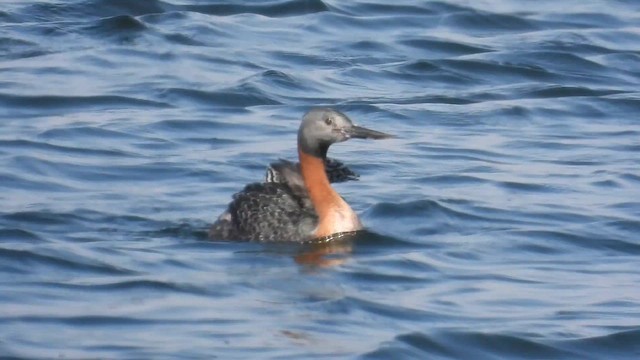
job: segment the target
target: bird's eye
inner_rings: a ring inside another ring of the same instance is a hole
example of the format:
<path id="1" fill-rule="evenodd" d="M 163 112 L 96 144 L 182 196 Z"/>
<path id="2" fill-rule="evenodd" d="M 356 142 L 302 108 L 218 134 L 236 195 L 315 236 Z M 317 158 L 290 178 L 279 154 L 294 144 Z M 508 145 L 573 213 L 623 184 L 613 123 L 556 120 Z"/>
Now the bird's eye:
<path id="1" fill-rule="evenodd" d="M 332 125 L 333 123 L 333 122 L 332 118 L 329 118 L 329 117 L 325 119 L 326 126 L 327 125 Z"/>

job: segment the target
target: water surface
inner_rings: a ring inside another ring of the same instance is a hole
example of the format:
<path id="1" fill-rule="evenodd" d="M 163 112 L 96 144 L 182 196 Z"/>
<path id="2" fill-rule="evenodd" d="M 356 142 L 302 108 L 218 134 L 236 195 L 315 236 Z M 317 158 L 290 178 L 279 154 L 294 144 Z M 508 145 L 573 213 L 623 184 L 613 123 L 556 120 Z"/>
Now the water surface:
<path id="1" fill-rule="evenodd" d="M 640 156 L 640 5 L 633 1 L 401 1 L 391 5 L 381 1 L 197 1 L 30 0 L 0 2 L 0 356 L 7 358 L 175 358 L 544 359 L 640 359 Z M 283 246 L 208 241 L 205 230 L 243 184 L 261 180 L 266 164 L 279 158 L 294 159 L 296 131 L 302 114 L 313 106 L 334 106 L 361 124 L 399 136 L 384 142 L 353 141 L 332 147 L 331 155 L 348 163 L 362 178 L 336 187 L 363 219 L 369 230 L 348 241 L 323 245 Z"/>

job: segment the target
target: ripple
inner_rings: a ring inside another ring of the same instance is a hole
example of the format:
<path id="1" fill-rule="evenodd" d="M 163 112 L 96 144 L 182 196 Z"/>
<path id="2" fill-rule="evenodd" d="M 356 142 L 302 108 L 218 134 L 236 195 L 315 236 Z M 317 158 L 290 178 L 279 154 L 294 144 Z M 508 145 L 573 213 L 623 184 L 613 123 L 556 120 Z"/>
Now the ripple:
<path id="1" fill-rule="evenodd" d="M 594 102 L 604 105 L 605 109 L 614 111 L 618 112 L 622 110 L 626 113 L 626 112 L 631 111 L 640 111 L 640 98 L 636 97 L 613 96 L 603 97 L 605 98 L 594 99 Z"/>
<path id="2" fill-rule="evenodd" d="M 14 153 L 17 151 L 29 152 L 32 154 L 36 151 L 45 152 L 49 154 L 53 153 L 105 157 L 127 158 L 134 156 L 134 154 L 120 150 L 100 149 L 52 144 L 39 141 L 21 140 L 0 140 L 0 150 L 5 149 Z M 77 128 L 70 128 L 50 130 L 45 131 L 38 136 L 45 139 L 63 139 L 67 140 L 74 139 L 81 137 L 85 139 L 93 137 L 98 138 L 104 137 L 111 138 L 118 138 L 123 139 L 131 137 L 124 133 L 111 130 L 83 127 Z"/>
<path id="3" fill-rule="evenodd" d="M 36 242 L 42 242 L 44 241 L 41 237 L 34 233 L 23 229 L 15 228 L 2 228 L 0 231 L 0 239 L 3 241 L 13 241 Z"/>
<path id="4" fill-rule="evenodd" d="M 39 134 L 40 138 L 48 140 L 73 140 L 81 138 L 85 140 L 90 139 L 94 141 L 105 138 L 115 140 L 129 140 L 138 139 L 137 135 L 127 133 L 120 131 L 113 130 L 89 126 L 81 126 L 79 127 L 71 127 L 59 128 L 47 130 Z"/>
<path id="5" fill-rule="evenodd" d="M 532 91 L 527 94 L 521 94 L 525 96 L 530 96 L 538 98 L 557 98 L 573 96 L 592 96 L 597 97 L 620 93 L 620 91 L 614 90 L 597 90 L 584 87 L 560 86 L 556 85 L 552 85 L 541 89 L 537 89 Z"/>
<path id="6" fill-rule="evenodd" d="M 166 103 L 122 96 L 107 95 L 85 96 L 67 96 L 47 95 L 33 96 L 4 94 L 0 94 L 0 105 L 6 108 L 12 108 L 14 113 L 29 114 L 39 113 L 46 111 L 48 115 L 53 111 L 65 111 L 74 110 L 76 111 L 88 109 L 112 109 L 138 107 L 141 108 L 166 108 L 170 106 Z"/>
<path id="7" fill-rule="evenodd" d="M 165 89 L 161 96 L 170 99 L 172 103 L 182 103 L 187 102 L 209 107 L 216 106 L 233 107 L 244 108 L 253 106 L 268 105 L 277 105 L 281 103 L 264 93 L 254 87 L 248 86 L 241 86 L 237 88 L 233 88 L 217 91 L 208 91 L 178 88 Z"/>
<path id="8" fill-rule="evenodd" d="M 556 248 L 569 245 L 572 247 L 584 248 L 594 250 L 605 250 L 632 255 L 636 255 L 640 254 L 640 244 L 620 239 L 612 238 L 600 238 L 591 234 L 579 231 L 561 231 L 539 230 L 522 230 L 518 231 L 513 231 L 512 233 L 530 240 L 537 239 Z"/>
<path id="9" fill-rule="evenodd" d="M 22 8 L 16 13 L 12 14 L 24 22 L 37 20 L 42 21 L 64 21 L 70 18 L 78 19 L 112 17 L 124 15 L 127 16 L 137 16 L 152 13 L 163 12 L 163 2 L 155 0 L 140 2 L 131 2 L 124 0 L 88 0 L 75 3 L 40 3 L 28 4 Z"/>
<path id="10" fill-rule="evenodd" d="M 383 75 L 387 77 L 390 75 L 402 80 L 414 80 L 421 79 L 424 81 L 441 81 L 450 84 L 456 84 L 460 85 L 472 82 L 470 78 L 458 72 L 446 70 L 435 62 L 424 60 L 418 60 L 398 64 L 386 70 Z M 400 98 L 393 102 L 397 104 L 410 103 L 422 103 L 423 99 L 450 99 L 450 96 L 438 95 L 423 96 L 411 97 L 410 100 L 403 100 Z M 365 76 L 369 77 L 376 76 L 374 71 L 369 71 L 358 69 L 353 69 L 349 74 L 356 76 Z M 443 102 L 453 104 L 463 104 L 470 103 L 470 100 L 465 99 L 455 98 L 455 101 Z M 365 73 L 372 72 L 371 76 Z"/>
<path id="11" fill-rule="evenodd" d="M 492 51 L 493 49 L 476 46 L 469 44 L 453 42 L 449 40 L 431 39 L 427 39 L 420 37 L 416 38 L 412 38 L 399 41 L 401 44 L 425 51 L 426 53 L 441 56 L 457 56 L 488 52 Z"/>
<path id="12" fill-rule="evenodd" d="M 503 31 L 532 31 L 538 29 L 537 24 L 521 17 L 512 15 L 489 13 L 472 10 L 468 10 L 445 16 L 442 23 L 447 26 L 454 28 L 460 28 L 469 31 L 488 32 Z"/>
<path id="13" fill-rule="evenodd" d="M 148 233 L 156 237 L 184 238 L 191 239 L 204 240 L 208 240 L 208 233 L 209 225 L 201 223 L 197 224 L 184 223 L 177 225 L 173 225 Z"/>
<path id="14" fill-rule="evenodd" d="M 103 38 L 109 38 L 121 43 L 134 41 L 136 37 L 145 31 L 147 27 L 141 20 L 129 15 L 119 15 L 113 17 L 101 19 L 81 28 L 81 32 L 85 33 L 86 32 L 91 34 L 96 37 Z"/>
<path id="15" fill-rule="evenodd" d="M 346 3 L 336 4 L 334 5 L 342 11 L 348 14 L 362 16 L 366 15 L 370 16 L 375 15 L 387 15 L 391 10 L 394 14 L 411 15 L 434 15 L 438 13 L 436 8 L 445 6 L 450 7 L 454 6 L 443 3 L 404 4 L 385 4 L 369 2 L 368 3 L 350 2 Z"/>
<path id="16" fill-rule="evenodd" d="M 416 221 L 408 219 L 419 219 L 423 221 L 420 225 L 413 228 L 410 234 L 422 237 L 423 239 L 426 235 L 430 237 L 437 234 L 458 233 L 465 233 L 471 231 L 471 229 L 485 226 L 492 223 L 499 227 L 503 226 L 504 222 L 511 222 L 514 220 L 503 221 L 499 221 L 494 218 L 490 218 L 465 211 L 456 210 L 439 202 L 431 200 L 418 200 L 404 203 L 378 203 L 366 211 L 365 216 L 375 219 L 394 219 L 395 223 L 402 219 L 402 221 Z"/>
<path id="17" fill-rule="evenodd" d="M 312 89 L 300 80 L 292 75 L 281 71 L 273 70 L 267 70 L 244 80 L 247 83 L 252 83 L 250 84 L 259 83 L 265 90 L 270 89 L 267 91 L 275 91 L 276 89 L 293 90 L 299 93 L 301 91 L 308 91 Z"/>
<path id="18" fill-rule="evenodd" d="M 46 287 L 58 290 L 86 292 L 90 292 L 98 294 L 120 292 L 125 292 L 131 295 L 135 293 L 144 293 L 142 294 L 174 292 L 188 294 L 203 295 L 209 293 L 203 289 L 192 286 L 187 283 L 179 283 L 163 280 L 139 279 L 133 280 L 125 280 L 116 282 L 95 284 L 69 284 L 53 282 L 46 282 L 34 283 L 31 285 Z"/>
<path id="19" fill-rule="evenodd" d="M 210 15 L 223 16 L 228 16 L 247 13 L 256 14 L 271 17 L 280 17 L 297 16 L 327 11 L 329 10 L 322 0 L 281 0 L 264 4 L 222 4 L 200 5 L 185 5 L 177 6 L 180 10 L 192 11 Z"/>
<path id="20" fill-rule="evenodd" d="M 492 358 L 496 356 L 513 359 L 533 359 L 537 358 L 554 359 L 577 359 L 581 358 L 576 354 L 559 348 L 516 336 L 467 332 L 442 332 L 431 335 L 415 332 L 397 336 L 391 343 L 365 355 L 364 358 L 371 359 L 380 359 L 399 354 L 403 354 L 410 358 L 428 356 L 436 356 L 443 359 L 456 359 L 472 357 L 481 358 Z"/>
<path id="21" fill-rule="evenodd" d="M 0 259 L 2 259 L 2 271 L 7 271 L 13 273 L 19 273 L 24 275 L 33 274 L 35 269 L 39 269 L 44 272 L 51 271 L 60 273 L 65 272 L 71 272 L 82 274 L 119 275 L 130 275 L 136 273 L 130 270 L 102 262 L 94 259 L 88 258 L 66 251 L 51 251 L 47 254 L 43 254 L 28 250 L 15 250 L 0 247 Z"/>
<path id="22" fill-rule="evenodd" d="M 478 60 L 456 59 L 446 59 L 444 60 L 438 60 L 436 63 L 441 65 L 443 68 L 462 73 L 473 78 L 478 78 L 477 74 L 483 74 L 484 81 L 493 81 L 499 79 L 504 80 L 505 77 L 510 77 L 516 79 L 554 80 L 556 76 L 546 69 L 537 65 L 521 64 L 511 64 L 502 62 L 498 62 Z M 486 75 L 492 75 L 488 79 Z"/>
<path id="23" fill-rule="evenodd" d="M 22 212 L 17 212 L 3 215 L 4 219 L 25 223 L 32 223 L 42 225 L 60 225 L 69 224 L 67 223 L 75 217 L 71 216 L 67 214 L 46 212 L 40 211 L 26 211 Z"/>
<path id="24" fill-rule="evenodd" d="M 494 52 L 475 56 L 496 61 L 507 64 L 513 64 L 512 67 L 517 68 L 522 68 L 529 66 L 542 68 L 550 72 L 557 72 L 556 77 L 559 74 L 564 74 L 568 76 L 575 74 L 589 74 L 598 78 L 604 73 L 607 73 L 609 69 L 598 63 L 580 55 L 573 53 L 558 51 L 536 51 L 526 51 Z"/>
<path id="25" fill-rule="evenodd" d="M 23 39 L 8 37 L 0 37 L 0 54 L 7 59 L 16 59 L 40 56 L 45 54 L 48 52 L 43 49 L 36 43 Z"/>
<path id="26" fill-rule="evenodd" d="M 135 318 L 128 316 L 89 315 L 83 316 L 69 316 L 65 317 L 61 316 L 21 316 L 18 318 L 6 318 L 0 321 L 7 323 L 18 321 L 28 323 L 32 323 L 44 325 L 49 324 L 63 324 L 77 326 L 84 326 L 91 327 L 96 325 L 107 326 L 140 325 L 150 325 L 159 323 L 155 320 Z"/>
<path id="27" fill-rule="evenodd" d="M 38 157 L 22 156 L 17 156 L 13 160 L 20 165 L 24 171 L 34 174 L 45 174 L 58 179 L 63 178 L 80 181 L 91 181 L 97 183 L 119 181 L 125 182 L 138 181 L 146 181 L 153 182 L 161 179 L 168 180 L 166 179 L 185 177 L 190 171 L 187 167 L 177 164 L 173 164 L 162 162 L 150 162 L 134 164 L 105 165 L 83 164 L 60 160 L 54 161 L 49 161 Z"/>
<path id="28" fill-rule="evenodd" d="M 430 200 L 419 200 L 415 201 L 400 203 L 378 203 L 369 210 L 372 216 L 380 216 L 384 217 L 386 215 L 402 216 L 433 217 L 436 213 L 442 215 L 452 215 L 465 217 L 465 214 L 454 211 L 436 201 Z"/>
<path id="29" fill-rule="evenodd" d="M 411 180 L 414 182 L 421 184 L 428 184 L 442 186 L 451 186 L 465 184 L 479 184 L 488 182 L 488 181 L 479 177 L 472 176 L 466 175 L 442 174 L 443 175 L 432 175 L 424 177 L 419 177 Z"/>
<path id="30" fill-rule="evenodd" d="M 614 357 L 618 359 L 633 359 L 640 350 L 640 329 L 630 329 L 628 330 L 615 332 L 601 336 L 597 336 L 563 342 L 558 345 L 568 348 L 584 356 L 597 356 Z"/>
<path id="31" fill-rule="evenodd" d="M 88 30 L 92 30 L 96 32 L 96 34 L 111 35 L 114 33 L 130 33 L 145 30 L 146 28 L 145 24 L 141 21 L 130 15 L 120 15 L 101 19 L 91 26 L 86 28 Z"/>
<path id="32" fill-rule="evenodd" d="M 45 210 L 29 211 L 18 211 L 2 214 L 0 217 L 5 226 L 12 226 L 28 232 L 33 232 L 39 236 L 43 233 L 68 235 L 68 228 L 75 228 L 79 234 L 88 229 L 96 229 L 96 224 L 102 224 L 98 229 L 101 233 L 107 231 L 113 236 L 118 228 L 121 227 L 123 233 L 130 235 L 132 230 L 141 228 L 147 229 L 151 226 L 157 226 L 158 224 L 148 217 L 134 215 L 120 214 L 115 215 L 105 212 L 101 212 L 89 209 L 78 208 L 68 212 L 57 212 Z M 77 241 L 93 241 L 93 238 L 80 237 L 79 239 L 73 238 Z"/>
<path id="33" fill-rule="evenodd" d="M 563 193 L 565 189 L 556 188 L 552 186 L 541 184 L 530 183 L 511 181 L 505 181 L 501 182 L 498 182 L 498 185 L 504 189 L 512 191 L 521 192 L 547 193 Z"/>
<path id="34" fill-rule="evenodd" d="M 597 27 L 623 26 L 627 23 L 618 17 L 609 14 L 588 12 L 575 12 L 570 15 L 563 13 L 549 13 L 543 17 L 547 20 L 558 22 L 558 26 L 562 26 L 567 27 L 571 26 L 592 27 L 599 28 Z"/>
<path id="35" fill-rule="evenodd" d="M 36 191 L 45 192 L 69 192 L 76 191 L 76 189 L 68 185 L 61 184 L 56 181 L 50 180 L 42 180 L 23 175 L 20 176 L 11 174 L 4 174 L 0 172 L 0 180 L 7 189 L 17 190 L 18 189 L 38 192 Z"/>
<path id="36" fill-rule="evenodd" d="M 351 65 L 349 61 L 342 59 L 321 54 L 303 53 L 283 50 L 271 51 L 271 56 L 276 60 L 283 61 L 289 63 L 293 63 L 303 67 L 313 68 L 318 69 L 318 67 L 332 69 L 336 67 L 340 68 L 346 66 Z"/>
<path id="37" fill-rule="evenodd" d="M 437 313 L 420 309 L 404 307 L 397 304 L 393 304 L 391 305 L 360 298 L 349 298 L 345 301 L 348 302 L 349 306 L 366 313 L 370 315 L 386 318 L 393 318 L 407 322 L 424 322 L 445 320 L 447 317 Z"/>

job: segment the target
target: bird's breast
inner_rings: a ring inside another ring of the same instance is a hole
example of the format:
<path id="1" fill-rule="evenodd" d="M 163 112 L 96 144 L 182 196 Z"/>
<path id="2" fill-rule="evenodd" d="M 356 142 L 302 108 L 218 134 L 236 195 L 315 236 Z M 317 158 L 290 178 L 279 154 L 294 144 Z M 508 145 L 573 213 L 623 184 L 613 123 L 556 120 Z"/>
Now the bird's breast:
<path id="1" fill-rule="evenodd" d="M 346 208 L 337 209 L 324 217 L 322 222 L 318 226 L 315 231 L 315 237 L 324 237 L 343 232 L 350 232 L 360 230 L 363 228 L 362 224 L 358 216 L 348 205 Z"/>

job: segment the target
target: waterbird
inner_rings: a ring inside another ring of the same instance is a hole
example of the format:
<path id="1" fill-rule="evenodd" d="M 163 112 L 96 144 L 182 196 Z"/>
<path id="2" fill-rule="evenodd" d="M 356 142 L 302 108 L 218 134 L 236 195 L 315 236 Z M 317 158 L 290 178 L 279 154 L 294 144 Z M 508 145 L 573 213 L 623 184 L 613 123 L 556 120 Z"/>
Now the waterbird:
<path id="1" fill-rule="evenodd" d="M 337 110 L 329 108 L 313 108 L 304 115 L 298 131 L 297 143 L 299 164 L 284 160 L 270 164 L 266 174 L 265 182 L 246 185 L 243 190 L 233 195 L 226 211 L 221 214 L 209 230 L 209 238 L 219 240 L 243 240 L 265 242 L 305 242 L 315 240 L 328 240 L 361 230 L 363 226 L 357 215 L 347 203 L 331 186 L 330 176 L 336 176 L 335 172 L 327 174 L 327 164 L 331 164 L 343 174 L 332 180 L 353 179 L 358 176 L 334 160 L 326 158 L 330 145 L 354 138 L 363 139 L 385 139 L 393 137 L 392 135 L 355 125 L 348 116 Z"/>

